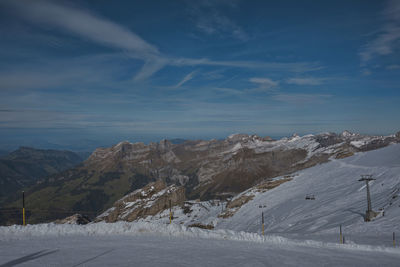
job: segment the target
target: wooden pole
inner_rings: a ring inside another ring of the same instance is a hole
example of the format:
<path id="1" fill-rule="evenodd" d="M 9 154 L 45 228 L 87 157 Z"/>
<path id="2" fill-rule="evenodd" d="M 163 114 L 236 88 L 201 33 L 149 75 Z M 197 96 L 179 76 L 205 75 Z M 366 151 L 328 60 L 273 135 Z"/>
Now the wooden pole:
<path id="1" fill-rule="evenodd" d="M 393 232 L 393 247 L 396 247 L 395 236 L 395 232 Z"/>
<path id="2" fill-rule="evenodd" d="M 262 211 L 262 234 L 264 237 L 264 215 Z"/>
<path id="3" fill-rule="evenodd" d="M 22 208 L 23 222 L 23 226 L 26 226 L 25 209 L 25 200 L 24 191 L 22 191 Z"/>
<path id="4" fill-rule="evenodd" d="M 172 215 L 171 204 L 171 200 L 169 200 L 169 209 L 170 207 L 169 217 L 170 225 L 172 222 Z"/>
<path id="5" fill-rule="evenodd" d="M 343 244 L 343 238 L 342 229 L 342 225 L 340 225 L 340 243 Z"/>

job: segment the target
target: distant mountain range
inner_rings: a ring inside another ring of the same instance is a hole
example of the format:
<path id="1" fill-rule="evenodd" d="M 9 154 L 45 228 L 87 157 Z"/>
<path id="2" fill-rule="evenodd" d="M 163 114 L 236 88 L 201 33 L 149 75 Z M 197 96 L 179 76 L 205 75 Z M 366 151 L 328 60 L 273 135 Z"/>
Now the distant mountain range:
<path id="1" fill-rule="evenodd" d="M 78 211 L 94 216 L 109 208 L 123 196 L 152 182 L 161 181 L 167 186 L 174 185 L 184 188 L 185 200 L 196 200 L 224 199 L 234 196 L 262 181 L 268 181 L 275 177 L 292 173 L 327 161 L 331 158 L 342 158 L 350 156 L 357 152 L 371 150 L 400 142 L 400 133 L 388 136 L 366 136 L 346 131 L 340 134 L 326 133 L 315 135 L 296 136 L 274 140 L 268 137 L 261 137 L 254 135 L 238 134 L 232 135 L 224 140 L 188 140 L 174 144 L 167 140 L 150 144 L 122 142 L 109 148 L 97 148 L 88 159 L 78 166 L 50 176 L 28 189 L 27 196 L 27 207 L 48 212 L 30 213 L 29 222 L 47 221 L 65 217 L 66 213 Z M 7 204 L 11 206 L 19 205 L 19 201 Z"/>
<path id="2" fill-rule="evenodd" d="M 76 166 L 78 164 L 84 160 L 85 158 L 75 153 L 68 151 L 46 150 L 30 148 L 31 147 L 22 147 L 8 154 L 3 155 L 0 159 L 0 203 L 4 202 L 7 198 L 15 198 L 20 196 L 20 191 L 24 188 L 31 186 L 35 184 L 46 177 Z"/>

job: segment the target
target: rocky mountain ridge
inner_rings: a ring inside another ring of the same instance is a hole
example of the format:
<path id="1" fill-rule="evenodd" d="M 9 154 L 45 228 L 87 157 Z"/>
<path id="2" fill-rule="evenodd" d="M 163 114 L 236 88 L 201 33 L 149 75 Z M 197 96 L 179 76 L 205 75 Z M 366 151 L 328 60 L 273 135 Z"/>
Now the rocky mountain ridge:
<path id="1" fill-rule="evenodd" d="M 213 140 L 207 141 L 187 141 L 181 144 L 175 145 L 166 140 L 150 144 L 122 142 L 110 148 L 100 148 L 95 151 L 84 164 L 90 169 L 101 165 L 100 170 L 105 171 L 109 169 L 115 169 L 117 162 L 122 169 L 133 166 L 146 176 L 154 180 L 162 180 L 168 183 L 173 183 L 186 186 L 188 190 L 189 198 L 206 198 L 211 194 L 217 195 L 230 193 L 235 194 L 248 188 L 250 184 L 262 178 L 273 177 L 326 161 L 331 157 L 339 158 L 349 156 L 356 152 L 370 150 L 385 146 L 393 142 L 399 142 L 399 135 L 383 136 L 367 136 L 351 133 L 347 131 L 340 134 L 326 133 L 315 135 L 306 135 L 301 137 L 296 134 L 289 138 L 283 138 L 279 140 L 273 140 L 267 137 L 260 137 L 255 135 L 235 134 L 222 141 Z"/>
<path id="2" fill-rule="evenodd" d="M 43 183 L 32 188 L 27 194 L 29 203 L 35 207 L 39 206 L 45 209 L 57 207 L 75 211 L 90 211 L 100 213 L 109 208 L 122 197 L 127 194 L 143 187 L 152 182 L 161 181 L 168 186 L 173 185 L 185 187 L 185 196 L 187 200 L 201 199 L 206 200 L 230 198 L 262 181 L 271 180 L 275 177 L 289 174 L 327 161 L 331 158 L 343 158 L 352 155 L 356 152 L 371 150 L 400 142 L 400 134 L 385 136 L 366 136 L 346 131 L 340 134 L 330 133 L 300 136 L 296 135 L 278 140 L 254 135 L 238 134 L 231 135 L 224 140 L 188 140 L 179 144 L 173 144 L 167 140 L 146 145 L 142 143 L 132 143 L 125 141 L 108 148 L 99 148 L 80 166 L 50 177 Z M 58 214 L 45 217 L 41 215 L 40 220 L 60 218 Z"/>

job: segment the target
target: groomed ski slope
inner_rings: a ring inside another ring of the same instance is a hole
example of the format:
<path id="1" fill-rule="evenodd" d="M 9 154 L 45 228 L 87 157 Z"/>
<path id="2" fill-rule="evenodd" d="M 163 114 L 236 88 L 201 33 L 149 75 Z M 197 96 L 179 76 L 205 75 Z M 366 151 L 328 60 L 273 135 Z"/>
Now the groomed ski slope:
<path id="1" fill-rule="evenodd" d="M 256 195 L 254 199 L 243 206 L 233 217 L 219 222 L 216 228 L 261 233 L 261 213 L 263 210 L 265 217 L 265 228 L 267 233 L 292 233 L 297 235 L 338 233 L 338 226 L 342 223 L 344 231 L 347 235 L 370 236 L 386 235 L 391 236 L 392 232 L 400 232 L 400 145 L 396 144 L 381 149 L 357 154 L 346 159 L 335 160 L 306 169 L 297 173 L 294 179 L 264 193 Z M 378 217 L 374 221 L 365 223 L 363 216 L 367 208 L 366 189 L 365 182 L 358 182 L 362 174 L 371 174 L 377 180 L 370 182 L 370 187 L 373 211 L 385 210 L 384 217 Z M 305 200 L 306 195 L 314 195 L 316 200 Z M 260 204 L 264 208 L 259 208 Z"/>
<path id="2" fill-rule="evenodd" d="M 263 237 L 255 233 L 236 232 L 227 230 L 221 230 L 211 231 L 175 225 L 156 224 L 135 222 L 119 222 L 110 224 L 104 223 L 89 224 L 85 226 L 45 224 L 37 225 L 4 227 L 0 227 L 0 266 L 14 266 L 19 263 L 23 266 L 199 266 L 330 266 L 397 266 L 400 259 L 400 250 L 396 248 L 351 244 L 330 243 L 312 240 L 293 240 L 275 235 L 270 235 Z"/>

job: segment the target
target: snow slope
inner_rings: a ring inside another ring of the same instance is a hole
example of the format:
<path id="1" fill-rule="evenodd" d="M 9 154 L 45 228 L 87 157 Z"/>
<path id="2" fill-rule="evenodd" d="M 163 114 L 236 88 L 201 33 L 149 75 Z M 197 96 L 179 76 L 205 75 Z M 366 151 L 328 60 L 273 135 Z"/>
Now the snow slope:
<path id="1" fill-rule="evenodd" d="M 187 228 L 183 226 L 134 222 L 119 222 L 115 223 L 97 223 L 86 225 L 66 225 L 46 224 L 22 226 L 0 227 L 0 266 L 12 266 L 25 263 L 25 266 L 174 266 L 273 266 L 281 265 L 292 266 L 304 265 L 309 266 L 377 266 L 382 265 L 395 267 L 400 259 L 400 250 L 396 248 L 350 244 L 341 245 L 337 243 L 331 243 L 312 240 L 294 240 L 275 235 L 271 235 L 263 237 L 255 233 L 236 232 L 227 230 L 219 230 L 211 231 L 194 228 Z"/>
<path id="2" fill-rule="evenodd" d="M 41 266 L 148 266 L 221 266 L 238 267 L 247 266 L 251 267 L 266 266 L 380 266 L 398 266 L 400 255 L 392 253 L 377 251 L 362 251 L 337 248 L 318 248 L 310 246 L 282 245 L 273 245 L 245 242 L 237 242 L 226 240 L 214 240 L 206 239 L 146 236 L 91 236 L 87 237 L 73 236 L 68 236 L 61 239 L 46 237 L 24 240 L 24 242 L 12 241 L 0 243 L 0 266 L 7 266 Z"/>
<path id="3" fill-rule="evenodd" d="M 400 145 L 396 144 L 381 149 L 357 154 L 351 157 L 339 160 L 333 159 L 327 163 L 318 165 L 298 172 L 294 179 L 264 193 L 256 195 L 254 199 L 246 204 L 231 218 L 218 222 L 217 229 L 228 229 L 252 232 L 261 232 L 261 211 L 265 213 L 265 226 L 267 232 L 304 234 L 315 233 L 332 233 L 338 231 L 338 227 L 341 223 L 347 233 L 383 234 L 389 234 L 400 231 L 400 196 Z M 385 209 L 384 217 L 380 217 L 366 224 L 363 219 L 367 204 L 365 182 L 358 182 L 361 174 L 372 174 L 376 180 L 370 183 L 373 210 Z M 313 194 L 316 200 L 305 200 L 305 195 Z M 260 209 L 259 205 L 266 206 Z"/>

